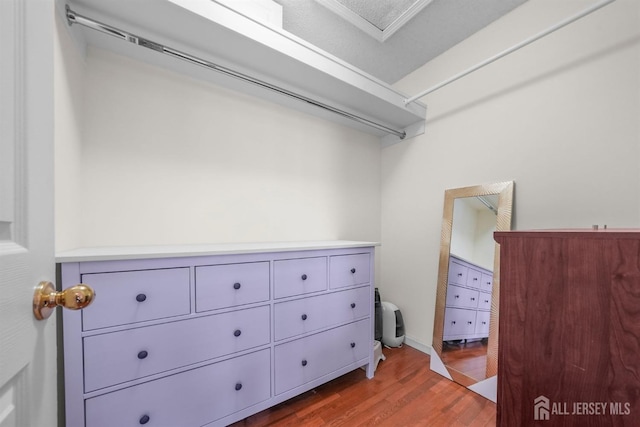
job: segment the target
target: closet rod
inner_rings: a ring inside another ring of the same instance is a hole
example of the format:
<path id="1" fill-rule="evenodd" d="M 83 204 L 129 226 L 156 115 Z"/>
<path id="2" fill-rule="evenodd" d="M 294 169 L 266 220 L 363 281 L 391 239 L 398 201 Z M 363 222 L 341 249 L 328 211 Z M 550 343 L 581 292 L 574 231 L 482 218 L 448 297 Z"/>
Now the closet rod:
<path id="1" fill-rule="evenodd" d="M 334 107 L 267 82 L 183 52 L 138 36 L 78 14 L 66 4 L 66 15 L 69 25 L 78 24 L 121 39 L 132 43 L 167 55 L 241 80 L 279 93 L 329 111 L 336 114 L 374 128 L 397 136 L 401 139 L 406 138 L 406 132 L 394 129 Z"/>
<path id="2" fill-rule="evenodd" d="M 502 52 L 497 54 L 466 70 L 457 74 L 446 80 L 416 95 L 405 100 L 405 105 L 415 101 L 453 82 L 491 63 L 552 33 L 611 3 L 616 0 L 604 0 L 584 10 L 529 38 L 521 42 Z"/>

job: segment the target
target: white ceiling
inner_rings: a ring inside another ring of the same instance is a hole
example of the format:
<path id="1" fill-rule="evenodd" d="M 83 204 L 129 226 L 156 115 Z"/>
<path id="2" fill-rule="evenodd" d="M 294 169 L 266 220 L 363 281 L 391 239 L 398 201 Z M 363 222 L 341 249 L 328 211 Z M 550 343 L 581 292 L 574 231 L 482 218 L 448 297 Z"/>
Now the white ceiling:
<path id="1" fill-rule="evenodd" d="M 386 28 L 397 19 L 414 4 L 419 2 L 415 0 L 380 0 L 376 1 L 356 0 L 330 0 L 338 3 L 348 8 L 376 27 L 380 30 L 384 30 Z"/>
<path id="2" fill-rule="evenodd" d="M 283 29 L 309 42 L 387 83 L 394 83 L 432 59 L 526 1 L 522 0 L 273 0 L 283 7 Z M 359 15 L 366 24 L 382 32 L 386 31 L 410 8 L 418 8 L 419 12 L 383 42 L 333 11 L 342 7 L 350 9 L 354 15 Z M 329 3 L 338 3 L 336 9 Z"/>

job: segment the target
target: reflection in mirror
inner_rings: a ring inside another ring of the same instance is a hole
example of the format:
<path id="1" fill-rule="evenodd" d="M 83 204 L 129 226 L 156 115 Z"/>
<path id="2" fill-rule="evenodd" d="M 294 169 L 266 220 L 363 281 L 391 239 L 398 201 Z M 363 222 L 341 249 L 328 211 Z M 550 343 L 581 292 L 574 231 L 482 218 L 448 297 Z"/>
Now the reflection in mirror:
<path id="1" fill-rule="evenodd" d="M 431 369 L 495 401 L 496 386 L 495 377 L 497 370 L 497 330 L 499 286 L 499 268 L 498 249 L 493 239 L 493 231 L 510 229 L 513 191 L 513 182 L 500 183 L 446 190 L 445 195 L 433 341 L 431 359 Z"/>
<path id="2" fill-rule="evenodd" d="M 486 379 L 486 363 L 490 318 L 494 255 L 494 247 L 493 232 L 495 231 L 498 202 L 498 195 L 488 195 L 459 198 L 454 199 L 452 232 L 449 255 L 449 277 L 447 285 L 442 348 L 442 361 L 447 367 L 479 381 Z"/>

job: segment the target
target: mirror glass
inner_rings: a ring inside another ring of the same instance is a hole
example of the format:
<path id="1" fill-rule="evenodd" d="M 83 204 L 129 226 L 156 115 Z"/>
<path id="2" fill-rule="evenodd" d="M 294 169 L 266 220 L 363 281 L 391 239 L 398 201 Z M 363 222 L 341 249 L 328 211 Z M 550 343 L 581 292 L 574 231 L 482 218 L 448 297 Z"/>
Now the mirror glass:
<path id="1" fill-rule="evenodd" d="M 432 346 L 431 365 L 433 370 L 495 401 L 498 339 L 497 328 L 499 292 L 499 254 L 498 247 L 493 238 L 493 232 L 511 229 L 511 219 L 513 192 L 513 181 L 489 184 L 446 190 L 443 217 L 433 342 Z"/>

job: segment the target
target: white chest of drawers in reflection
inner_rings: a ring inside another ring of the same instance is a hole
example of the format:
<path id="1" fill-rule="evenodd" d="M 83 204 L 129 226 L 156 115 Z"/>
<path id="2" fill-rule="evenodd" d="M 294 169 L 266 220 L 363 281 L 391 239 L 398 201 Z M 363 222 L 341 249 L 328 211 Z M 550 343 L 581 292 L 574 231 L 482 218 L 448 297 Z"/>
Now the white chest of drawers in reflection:
<path id="1" fill-rule="evenodd" d="M 493 273 L 488 270 L 451 255 L 450 257 L 443 336 L 444 341 L 489 337 L 489 327 Z"/>
<path id="2" fill-rule="evenodd" d="M 362 366 L 366 365 L 366 377 L 373 377 L 373 328 L 374 242 L 324 241 L 269 244 L 207 245 L 180 247 L 101 248 L 63 252 L 57 256 L 63 287 L 82 282 L 93 287 L 96 293 L 95 303 L 81 311 L 64 311 L 63 318 L 66 427 L 177 426 L 227 425 L 288 399 Z"/>

